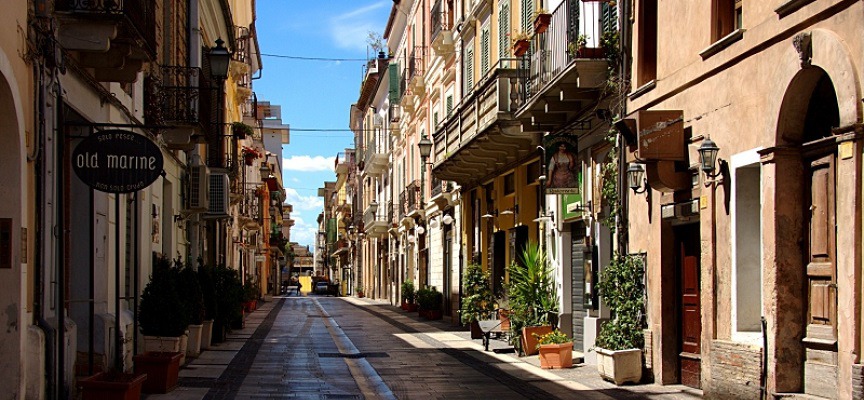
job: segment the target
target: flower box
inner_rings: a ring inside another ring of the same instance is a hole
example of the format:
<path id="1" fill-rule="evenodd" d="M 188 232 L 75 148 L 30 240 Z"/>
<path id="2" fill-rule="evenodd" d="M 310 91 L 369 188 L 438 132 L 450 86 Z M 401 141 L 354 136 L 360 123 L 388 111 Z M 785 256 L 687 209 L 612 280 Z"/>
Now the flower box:
<path id="1" fill-rule="evenodd" d="M 533 355 L 538 354 L 538 345 L 539 341 L 538 337 L 552 332 L 553 330 L 552 326 L 546 325 L 542 326 L 531 326 L 523 327 L 521 339 L 523 348 L 525 355 Z"/>
<path id="2" fill-rule="evenodd" d="M 173 391 L 176 387 L 178 382 L 179 370 L 181 355 L 179 352 L 147 352 L 133 357 L 134 363 L 134 369 L 137 374 L 145 374 L 147 378 L 142 387 L 143 393 L 156 393 L 163 394 Z"/>
<path id="3" fill-rule="evenodd" d="M 597 369 L 602 378 L 614 382 L 617 386 L 627 382 L 637 383 L 641 380 L 642 374 L 642 349 L 631 349 L 614 351 L 600 348 L 595 348 L 597 359 Z"/>
<path id="4" fill-rule="evenodd" d="M 552 15 L 548 13 L 540 13 L 536 15 L 534 22 L 534 31 L 536 34 L 540 34 L 545 33 L 551 23 L 551 19 Z"/>
<path id="5" fill-rule="evenodd" d="M 78 386 L 81 391 L 83 400 L 139 400 L 141 396 L 142 385 L 147 378 L 146 374 L 137 375 L 121 373 L 102 372 L 95 375 L 82 379 L 78 381 Z"/>
<path id="6" fill-rule="evenodd" d="M 520 57 L 527 53 L 530 47 L 530 43 L 528 39 L 520 39 L 513 42 L 513 51 L 515 56 Z"/>
<path id="7" fill-rule="evenodd" d="M 573 366 L 572 358 L 573 342 L 566 342 L 568 343 L 556 344 L 544 344 L 539 346 L 539 356 L 541 368 L 552 369 L 569 368 Z"/>

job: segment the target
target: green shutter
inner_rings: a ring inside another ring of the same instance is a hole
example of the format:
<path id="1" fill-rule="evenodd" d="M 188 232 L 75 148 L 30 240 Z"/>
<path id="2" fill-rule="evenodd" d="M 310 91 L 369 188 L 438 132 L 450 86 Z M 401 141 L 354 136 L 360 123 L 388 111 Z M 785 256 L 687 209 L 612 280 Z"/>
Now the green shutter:
<path id="1" fill-rule="evenodd" d="M 509 14 L 509 4 L 505 2 L 502 2 L 499 12 L 499 58 L 505 58 L 509 57 L 510 49 L 510 40 L 509 33 L 510 35 Z"/>
<path id="2" fill-rule="evenodd" d="M 612 32 L 617 31 L 618 20 L 617 5 L 610 5 L 604 2 L 602 5 L 602 22 L 603 32 Z"/>
<path id="3" fill-rule="evenodd" d="M 473 45 L 466 51 L 466 83 L 467 87 L 466 89 L 466 93 L 473 90 L 474 84 L 474 51 Z"/>
<path id="4" fill-rule="evenodd" d="M 451 114 L 453 109 L 453 96 L 449 94 L 446 98 L 446 114 L 448 118 Z"/>
<path id="5" fill-rule="evenodd" d="M 391 105 L 399 104 L 399 80 L 398 63 L 392 63 L 388 65 L 389 83 L 388 93 L 389 97 L 389 101 Z"/>
<path id="6" fill-rule="evenodd" d="M 481 37 L 481 74 L 485 75 L 485 74 L 489 69 L 491 45 L 490 40 L 490 31 L 488 25 L 482 30 Z"/>
<path id="7" fill-rule="evenodd" d="M 531 18 L 534 12 L 534 0 L 522 0 L 522 31 L 530 36 L 533 31 L 533 22 Z"/>

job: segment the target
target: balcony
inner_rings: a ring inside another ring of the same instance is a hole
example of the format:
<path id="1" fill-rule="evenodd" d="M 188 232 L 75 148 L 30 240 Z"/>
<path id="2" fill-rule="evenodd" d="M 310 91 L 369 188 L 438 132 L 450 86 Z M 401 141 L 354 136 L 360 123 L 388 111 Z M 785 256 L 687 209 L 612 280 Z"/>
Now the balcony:
<path id="1" fill-rule="evenodd" d="M 345 183 L 350 173 L 354 171 L 355 165 L 355 154 L 352 152 L 338 152 L 335 162 L 335 171 L 337 179 L 335 189 L 340 189 Z"/>
<path id="2" fill-rule="evenodd" d="M 433 134 L 434 152 L 433 176 L 443 180 L 454 181 L 463 186 L 471 186 L 511 164 L 535 153 L 541 132 L 523 132 L 520 121 L 514 118 L 512 113 L 516 108 L 516 99 L 518 92 L 517 69 L 518 59 L 502 59 L 497 67 L 491 70 L 460 103 Z"/>
<path id="3" fill-rule="evenodd" d="M 389 60 L 383 53 L 378 55 L 378 58 L 374 58 L 367 61 L 365 75 L 361 87 L 360 95 L 356 104 L 360 110 L 364 110 L 368 107 L 374 96 L 375 92 L 378 88 L 378 83 L 382 75 L 386 73 Z"/>
<path id="4" fill-rule="evenodd" d="M 203 78 L 201 69 L 196 67 L 172 66 L 163 66 L 146 78 L 145 97 L 149 107 L 145 108 L 145 117 L 148 124 L 167 126 L 171 127 L 162 131 L 162 137 L 169 149 L 190 151 L 198 144 L 192 138 L 199 135 L 205 130 L 201 112 L 202 98 L 211 99 L 215 93 L 209 86 L 209 81 Z"/>
<path id="5" fill-rule="evenodd" d="M 376 127 L 375 132 L 367 142 L 364 151 L 364 172 L 369 175 L 377 177 L 387 172 L 389 164 L 388 139 L 381 129 Z"/>
<path id="6" fill-rule="evenodd" d="M 366 209 L 364 213 L 363 225 L 365 234 L 370 237 L 379 238 L 386 235 L 389 227 L 386 210 L 377 203 L 371 203 Z"/>
<path id="7" fill-rule="evenodd" d="M 434 176 L 431 178 L 431 182 L 430 202 L 435 202 L 439 207 L 439 208 L 444 206 L 452 200 L 451 196 L 451 192 L 453 189 L 453 184 L 448 181 L 443 181 Z"/>
<path id="8" fill-rule="evenodd" d="M 338 239 L 333 245 L 334 252 L 330 255 L 333 257 L 339 257 L 347 254 L 349 250 L 349 242 L 345 239 Z"/>
<path id="9" fill-rule="evenodd" d="M 416 180 L 407 185 L 400 195 L 400 203 L 401 207 L 400 218 L 405 224 L 409 222 L 405 220 L 411 219 L 420 213 L 420 185 L 419 180 Z"/>
<path id="10" fill-rule="evenodd" d="M 432 28 L 431 39 L 431 46 L 437 55 L 443 57 L 455 56 L 454 48 L 453 25 L 453 15 L 451 10 L 445 10 L 444 0 L 439 0 L 433 6 L 431 12 L 431 24 Z"/>
<path id="11" fill-rule="evenodd" d="M 525 67 L 519 71 L 519 92 L 515 117 L 523 122 L 523 131 L 553 132 L 571 124 L 581 115 L 592 109 L 599 100 L 608 75 L 609 62 L 597 38 L 603 37 L 600 24 L 592 32 L 580 32 L 578 14 L 572 14 L 570 9 L 574 2 L 564 1 L 552 14 L 551 23 L 546 32 L 533 36 L 535 50 L 530 57 L 525 58 Z M 581 17 L 588 21 L 600 19 L 601 3 L 586 3 Z M 578 49 L 576 43 L 581 33 L 589 38 L 584 48 Z"/>
<path id="12" fill-rule="evenodd" d="M 142 69 L 144 62 L 155 60 L 156 36 L 154 2 L 147 0 L 125 0 L 103 1 L 77 0 L 56 0 L 54 8 L 58 23 L 57 38 L 63 48 L 76 53 L 78 63 L 85 67 L 94 68 L 94 78 L 101 82 L 134 82 Z"/>

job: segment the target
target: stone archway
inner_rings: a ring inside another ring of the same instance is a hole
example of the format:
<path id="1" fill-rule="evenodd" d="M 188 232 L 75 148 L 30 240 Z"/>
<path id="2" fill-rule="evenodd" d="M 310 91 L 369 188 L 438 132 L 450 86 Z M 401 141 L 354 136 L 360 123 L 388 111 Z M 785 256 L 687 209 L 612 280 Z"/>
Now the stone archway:
<path id="1" fill-rule="evenodd" d="M 22 330 L 26 329 L 29 321 L 24 321 L 26 306 L 21 302 L 27 299 L 23 294 L 26 290 L 26 283 L 22 278 L 20 250 L 20 234 L 23 223 L 22 216 L 28 213 L 22 209 L 22 194 L 25 186 L 22 177 L 22 169 L 24 164 L 23 115 L 21 100 L 9 60 L 4 53 L 0 50 L 0 150 L 0 180 L 4 188 L 0 192 L 0 235 L 3 248 L 0 264 L 0 319 L 0 354 L 10 355 L 0 359 L 0 382 L 5 382 L 3 386 L 16 392 L 23 377 L 22 364 L 24 350 Z"/>
<path id="2" fill-rule="evenodd" d="M 860 161 L 860 149 L 845 159 L 838 158 L 838 147 L 846 139 L 860 148 L 860 140 L 844 138 L 844 132 L 855 131 L 861 122 L 860 83 L 849 52 L 844 43 L 832 32 L 819 29 L 797 35 L 793 41 L 802 67 L 789 82 L 779 110 L 775 147 L 762 151 L 764 190 L 763 214 L 769 218 L 771 232 L 764 237 L 766 284 L 772 292 L 765 304 L 765 314 L 769 317 L 768 385 L 771 392 L 802 392 L 831 397 L 847 397 L 851 392 L 851 370 L 856 360 L 852 350 L 860 335 L 854 312 L 860 295 L 854 272 L 856 263 L 854 251 L 844 249 L 844 244 L 855 246 L 855 232 L 860 232 L 860 196 L 851 195 L 860 191 L 861 174 L 855 167 Z"/>

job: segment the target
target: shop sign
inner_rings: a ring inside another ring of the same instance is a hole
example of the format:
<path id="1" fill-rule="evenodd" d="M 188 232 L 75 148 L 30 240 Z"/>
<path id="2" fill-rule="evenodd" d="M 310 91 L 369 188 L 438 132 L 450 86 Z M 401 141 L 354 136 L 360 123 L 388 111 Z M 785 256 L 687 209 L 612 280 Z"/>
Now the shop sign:
<path id="1" fill-rule="evenodd" d="M 158 178 L 163 170 L 163 156 L 158 146 L 145 136 L 130 131 L 120 130 L 105 130 L 89 136 L 81 142 L 73 151 L 71 161 L 73 169 L 80 180 L 95 190 L 110 193 L 131 193 L 146 188 Z"/>

